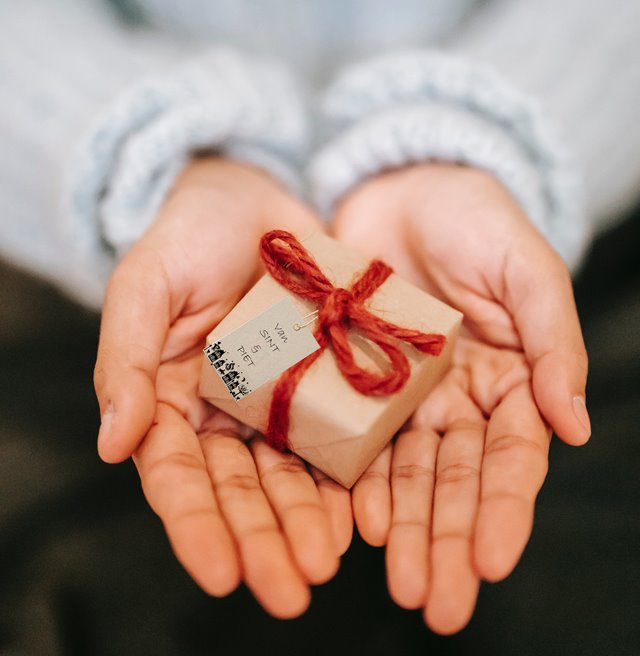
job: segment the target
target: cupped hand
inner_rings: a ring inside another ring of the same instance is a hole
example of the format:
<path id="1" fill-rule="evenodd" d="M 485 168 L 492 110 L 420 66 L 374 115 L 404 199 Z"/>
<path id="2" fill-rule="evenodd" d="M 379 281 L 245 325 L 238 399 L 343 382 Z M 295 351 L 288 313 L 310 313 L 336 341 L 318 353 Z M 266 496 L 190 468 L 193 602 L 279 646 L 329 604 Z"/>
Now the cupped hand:
<path id="1" fill-rule="evenodd" d="M 583 401 L 586 378 L 586 356 L 568 272 L 557 255 L 533 227 L 499 183 L 486 173 L 458 166 L 433 163 L 387 173 L 362 184 L 339 205 L 333 230 L 338 238 L 388 262 L 402 276 L 465 312 L 464 334 L 455 350 L 453 369 L 419 409 L 406 430 L 372 464 L 352 491 L 355 520 L 364 539 L 372 545 L 387 545 L 387 570 L 390 593 L 402 607 L 423 608 L 428 626 L 441 633 L 454 633 L 467 623 L 473 611 L 480 579 L 495 581 L 507 576 L 520 558 L 531 531 L 535 498 L 546 474 L 550 431 L 546 422 L 569 444 L 582 444 L 589 438 L 589 421 Z"/>
<path id="2" fill-rule="evenodd" d="M 530 536 L 536 496 L 546 476 L 550 431 L 539 414 L 531 390 L 531 370 L 521 353 L 487 345 L 470 338 L 461 338 L 455 348 L 452 369 L 414 414 L 413 418 L 363 475 L 353 490 L 354 511 L 358 527 L 365 540 L 374 545 L 386 544 L 387 579 L 391 597 L 403 608 L 423 608 L 425 621 L 433 631 L 450 635 L 464 627 L 473 613 L 481 579 L 495 581 L 507 576 L 517 562 Z"/>
<path id="3" fill-rule="evenodd" d="M 114 271 L 106 292 L 94 381 L 102 415 L 97 449 L 106 462 L 119 462 L 133 455 L 147 500 L 162 521 L 177 557 L 203 590 L 218 596 L 228 594 L 243 579 L 266 610 L 277 617 L 293 617 L 304 611 L 309 601 L 309 585 L 330 579 L 351 539 L 352 516 L 348 492 L 313 470 L 309 471 L 298 457 L 276 453 L 248 429 L 204 402 L 196 393 L 205 335 L 223 318 L 261 272 L 257 255 L 260 236 L 269 229 L 284 228 L 302 237 L 320 228 L 313 215 L 261 172 L 243 164 L 212 158 L 195 159 L 181 175 L 155 222 Z"/>
<path id="4" fill-rule="evenodd" d="M 543 415 L 558 436 L 571 445 L 585 444 L 590 435 L 590 423 L 585 404 L 587 357 L 574 300 L 570 275 L 564 263 L 499 182 L 489 173 L 468 167 L 442 163 L 424 163 L 377 176 L 363 183 L 342 202 L 336 214 L 335 231 L 339 238 L 387 260 L 401 274 L 465 313 L 465 325 L 472 335 L 485 343 L 522 351 L 531 367 L 534 398 Z"/>

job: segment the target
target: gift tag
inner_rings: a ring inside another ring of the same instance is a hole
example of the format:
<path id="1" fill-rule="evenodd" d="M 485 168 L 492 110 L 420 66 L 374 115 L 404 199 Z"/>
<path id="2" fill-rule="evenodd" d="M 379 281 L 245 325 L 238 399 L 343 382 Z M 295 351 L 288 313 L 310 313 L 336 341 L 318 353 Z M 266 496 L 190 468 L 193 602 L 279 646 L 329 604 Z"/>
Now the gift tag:
<path id="1" fill-rule="evenodd" d="M 225 384 L 231 396 L 237 401 L 242 399 L 267 382 L 276 378 L 283 372 L 319 348 L 319 346 L 310 329 L 290 297 L 286 297 L 263 312 L 205 348 L 204 352 L 211 365 Z"/>

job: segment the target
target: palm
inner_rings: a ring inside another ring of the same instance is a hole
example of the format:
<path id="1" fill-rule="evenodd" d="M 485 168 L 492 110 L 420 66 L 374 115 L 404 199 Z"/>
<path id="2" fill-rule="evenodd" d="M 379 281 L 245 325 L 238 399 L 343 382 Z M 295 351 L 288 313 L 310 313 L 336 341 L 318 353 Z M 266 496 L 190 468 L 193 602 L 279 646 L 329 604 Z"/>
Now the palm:
<path id="1" fill-rule="evenodd" d="M 272 226 L 268 216 L 259 216 L 263 206 L 270 207 L 282 227 L 306 231 L 317 226 L 302 208 L 258 175 L 234 164 L 209 162 L 190 170 L 190 191 L 170 197 L 152 227 L 135 246 L 112 276 L 105 302 L 95 383 L 103 410 L 115 405 L 109 440 L 98 440 L 102 457 L 113 462 L 133 454 L 148 502 L 162 519 L 176 555 L 197 582 L 209 593 L 221 595 L 232 591 L 242 578 L 265 608 L 278 617 L 299 615 L 309 602 L 309 584 L 323 582 L 336 572 L 339 555 L 350 542 L 352 519 L 348 494 L 315 471 L 310 472 L 298 458 L 275 453 L 258 436 L 248 441 L 251 431 L 198 398 L 197 386 L 206 334 L 221 320 L 260 273 L 256 257 L 259 237 Z"/>
<path id="2" fill-rule="evenodd" d="M 145 493 L 152 507 L 161 517 L 178 558 L 201 586 L 212 594 L 223 594 L 233 589 L 242 577 L 265 608 L 277 616 L 295 615 L 303 611 L 308 602 L 307 584 L 321 582 L 334 573 L 337 565 L 337 552 L 326 517 L 320 510 L 323 505 L 336 516 L 338 522 L 344 522 L 344 504 L 335 503 L 335 492 L 318 478 L 317 484 L 299 459 L 274 452 L 256 437 L 246 445 L 247 430 L 225 414 L 203 402 L 197 395 L 197 381 L 203 357 L 199 346 L 195 351 L 163 362 L 159 368 L 156 381 L 158 402 L 156 421 L 134 455 Z"/>
<path id="3" fill-rule="evenodd" d="M 391 592 L 399 602 L 420 603 L 425 609 L 425 619 L 434 629 L 444 633 L 460 629 L 468 620 L 474 608 L 480 578 L 495 580 L 505 577 L 515 565 L 530 535 L 535 498 L 546 476 L 550 434 L 540 417 L 531 392 L 529 368 L 520 354 L 462 338 L 456 348 L 452 370 L 416 412 L 408 431 L 400 435 L 395 447 L 391 467 L 391 486 L 395 503 L 388 540 L 388 566 Z M 426 506 L 420 507 L 405 492 L 411 481 L 395 481 L 394 472 L 402 472 L 417 456 L 432 475 Z M 422 588 L 405 577 L 402 558 L 420 550 L 426 558 L 414 561 L 422 576 Z M 408 513 L 414 513 L 412 519 L 423 527 L 422 534 L 402 528 Z M 422 442 L 423 454 L 418 454 Z"/>
<path id="4" fill-rule="evenodd" d="M 586 354 L 574 302 L 570 277 L 565 265 L 498 181 L 483 172 L 450 165 L 426 164 L 384 175 L 364 183 L 341 204 L 336 217 L 336 231 L 339 238 L 386 260 L 404 277 L 465 313 L 464 327 L 468 334 L 487 344 L 522 351 L 531 367 L 531 379 L 535 400 L 544 417 L 562 439 L 572 444 L 583 444 L 590 433 L 585 409 L 576 407 L 576 399 L 583 398 L 586 378 Z"/>
<path id="5" fill-rule="evenodd" d="M 472 615 L 480 579 L 497 580 L 507 575 L 516 564 L 530 535 L 535 499 L 546 474 L 550 433 L 540 416 L 531 393 L 530 370 L 520 354 L 462 337 L 455 348 L 452 368 L 389 447 L 374 462 L 353 490 L 355 516 L 362 536 L 373 544 L 387 544 L 387 568 L 390 593 L 398 604 L 407 608 L 424 608 L 425 621 L 438 633 L 451 633 L 461 629 Z"/>
<path id="6" fill-rule="evenodd" d="M 463 627 L 473 612 L 480 578 L 496 580 L 506 576 L 515 565 L 530 535 L 535 498 L 546 473 L 550 433 L 539 413 L 532 391 L 532 370 L 521 350 L 522 343 L 511 315 L 505 308 L 502 284 L 506 259 L 495 255 L 509 246 L 497 244 L 486 255 L 471 224 L 467 233 L 455 219 L 432 229 L 431 222 L 416 220 L 414 230 L 398 231 L 390 217 L 401 207 L 379 202 L 370 194 L 345 201 L 337 216 L 336 231 L 339 237 L 387 261 L 402 276 L 465 312 L 465 335 L 456 346 L 452 369 L 416 412 L 409 425 L 370 467 L 353 491 L 354 514 L 363 537 L 372 544 L 387 544 L 387 564 L 390 593 L 402 607 L 425 608 L 425 619 L 435 631 L 450 633 Z M 419 205 L 418 212 L 430 212 L 429 204 Z M 387 199 L 392 197 L 388 189 L 382 192 Z"/>
<path id="7" fill-rule="evenodd" d="M 390 216 L 406 214 L 406 187 L 413 188 L 411 181 L 399 185 L 393 173 L 380 180 L 369 191 L 364 187 L 345 203 L 337 224 L 339 237 L 355 244 L 366 244 L 370 252 L 390 262 L 399 274 L 465 313 L 465 327 L 483 341 L 519 348 L 522 344 L 513 316 L 506 308 L 508 304 L 508 270 L 517 233 L 507 223 L 515 220 L 511 212 L 515 209 L 522 224 L 526 226 L 527 237 L 533 235 L 540 238 L 511 200 L 508 211 L 485 206 L 473 193 L 461 194 L 458 189 L 449 191 L 442 186 L 450 183 L 446 177 L 436 179 L 437 193 L 431 188 L 416 185 L 412 220 L 408 228 L 400 230 Z M 488 237 L 484 215 L 491 216 L 493 232 Z"/>

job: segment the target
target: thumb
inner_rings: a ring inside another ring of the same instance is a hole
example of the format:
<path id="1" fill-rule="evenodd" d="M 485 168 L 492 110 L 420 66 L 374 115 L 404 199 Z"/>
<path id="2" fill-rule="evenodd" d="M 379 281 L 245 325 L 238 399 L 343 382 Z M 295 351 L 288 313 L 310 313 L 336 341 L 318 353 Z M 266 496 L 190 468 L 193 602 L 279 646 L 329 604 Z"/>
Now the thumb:
<path id="1" fill-rule="evenodd" d="M 560 257 L 545 244 L 539 251 L 522 254 L 516 265 L 512 267 L 513 275 L 507 277 L 512 297 L 509 305 L 522 340 L 525 353 L 533 369 L 533 393 L 541 412 L 554 431 L 563 441 L 573 445 L 583 445 L 591 436 L 591 427 L 585 400 L 588 360 L 575 303 L 570 275 Z"/>
<path id="2" fill-rule="evenodd" d="M 156 408 L 155 379 L 170 320 L 169 302 L 170 298 L 166 276 L 158 255 L 135 247 L 125 258 L 114 272 L 107 288 L 103 309 L 97 358 L 94 373 L 94 384 L 101 412 L 101 424 L 98 437 L 98 453 L 104 461 L 112 463 L 123 461 L 131 455 L 148 431 L 154 419 Z"/>

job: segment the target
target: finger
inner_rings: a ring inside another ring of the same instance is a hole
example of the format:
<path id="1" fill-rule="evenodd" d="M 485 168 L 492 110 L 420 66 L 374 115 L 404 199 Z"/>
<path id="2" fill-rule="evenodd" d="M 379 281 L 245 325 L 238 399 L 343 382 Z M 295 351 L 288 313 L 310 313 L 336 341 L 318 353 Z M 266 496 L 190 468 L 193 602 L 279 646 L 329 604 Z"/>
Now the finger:
<path id="1" fill-rule="evenodd" d="M 392 448 L 390 443 L 376 458 L 356 483 L 352 491 L 352 504 L 354 517 L 360 534 L 365 541 L 372 546 L 382 546 L 386 543 L 391 521 L 391 508 L 390 469 Z"/>
<path id="2" fill-rule="evenodd" d="M 343 555 L 347 550 L 352 540 L 353 528 L 353 513 L 351 503 L 351 497 L 349 491 L 313 466 L 310 470 L 329 518 L 338 555 Z"/>
<path id="3" fill-rule="evenodd" d="M 151 507 L 161 519 L 177 558 L 197 583 L 209 594 L 223 596 L 235 589 L 240 581 L 240 564 L 233 541 L 219 511 L 200 445 L 194 431 L 185 419 L 171 407 L 160 403 L 157 412 L 157 422 L 150 430 L 134 456 L 144 492 Z"/>
<path id="4" fill-rule="evenodd" d="M 296 617 L 305 611 L 310 601 L 309 589 L 302 575 L 298 570 L 279 527 L 275 516 L 261 487 L 253 456 L 246 445 L 233 435 L 215 434 L 205 438 L 202 443 L 207 465 L 221 510 L 234 537 L 241 556 L 244 580 L 260 604 L 272 615 L 279 618 Z"/>
<path id="5" fill-rule="evenodd" d="M 460 337 L 457 342 L 453 355 L 452 367 L 416 410 L 411 419 L 411 427 L 419 429 L 430 429 L 439 434 L 444 434 L 452 424 L 462 417 L 467 419 L 481 421 L 483 417 L 482 412 L 469 392 L 473 368 L 468 365 L 473 360 L 469 357 L 470 345 L 470 340 Z"/>
<path id="6" fill-rule="evenodd" d="M 263 438 L 257 438 L 252 441 L 251 446 L 261 484 L 285 534 L 291 551 L 300 570 L 309 582 L 315 584 L 326 582 L 336 573 L 339 565 L 338 551 L 333 536 L 333 531 L 316 485 L 301 459 L 293 454 L 280 453 L 266 444 Z"/>
<path id="7" fill-rule="evenodd" d="M 521 259 L 510 265 L 513 274 L 507 270 L 506 279 L 510 281 L 508 295 L 515 322 L 522 338 L 525 353 L 533 368 L 533 390 L 536 401 L 546 419 L 560 438 L 572 445 L 582 445 L 590 438 L 591 430 L 589 417 L 585 403 L 585 392 L 587 373 L 587 356 L 574 299 L 571 281 L 568 271 L 560 259 L 546 245 L 539 252 L 523 254 Z"/>
<path id="8" fill-rule="evenodd" d="M 134 250 L 125 259 L 114 273 L 107 288 L 103 310 L 98 351 L 94 374 L 94 383 L 101 411 L 101 424 L 98 440 L 98 452 L 105 462 L 119 462 L 130 456 L 150 427 L 156 411 L 155 378 L 163 345 L 169 325 L 169 289 L 158 257 L 141 249 Z"/>
<path id="9" fill-rule="evenodd" d="M 550 435 L 537 409 L 528 383 L 523 383 L 507 394 L 494 411 L 488 426 L 482 467 L 481 498 L 475 534 L 475 564 L 481 576 L 490 581 L 502 579 L 510 573 L 519 559 L 531 533 L 535 499 L 547 473 Z"/>
<path id="10" fill-rule="evenodd" d="M 395 602 L 403 608 L 413 609 L 425 606 L 428 586 L 429 545 L 436 457 L 440 439 L 433 430 L 411 430 L 400 434 L 394 446 L 391 467 L 392 517 L 386 552 L 387 579 L 390 593 Z"/>
<path id="11" fill-rule="evenodd" d="M 458 420 L 450 426 L 442 440 L 438 452 L 434 496 L 431 555 L 431 580 L 424 615 L 425 620 L 431 629 L 438 633 L 449 634 L 459 631 L 467 624 L 473 612 L 479 588 L 479 579 L 473 567 L 472 539 L 478 505 L 480 485 L 480 474 L 485 428 L 483 421 Z"/>

